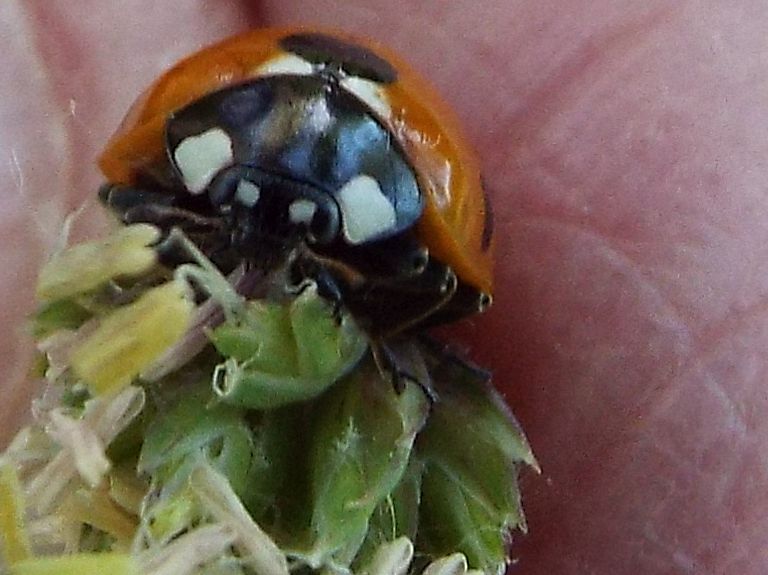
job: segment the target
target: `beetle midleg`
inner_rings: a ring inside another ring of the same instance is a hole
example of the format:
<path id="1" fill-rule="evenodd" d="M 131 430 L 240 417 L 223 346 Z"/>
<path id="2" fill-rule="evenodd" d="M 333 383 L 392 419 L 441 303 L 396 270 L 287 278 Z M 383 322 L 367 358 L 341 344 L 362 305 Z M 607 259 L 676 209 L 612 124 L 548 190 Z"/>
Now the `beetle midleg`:
<path id="1" fill-rule="evenodd" d="M 121 215 L 133 208 L 148 204 L 169 206 L 173 204 L 174 199 L 172 195 L 165 192 L 154 192 L 143 188 L 125 185 L 108 183 L 101 185 L 98 191 L 98 195 L 101 202 L 117 213 Z"/>
<path id="2" fill-rule="evenodd" d="M 442 307 L 451 299 L 456 289 L 457 282 L 455 274 L 450 268 L 435 260 L 431 260 L 424 272 L 418 276 L 380 279 L 376 281 L 366 279 L 363 283 L 344 291 L 345 304 L 356 318 L 360 318 L 361 324 L 372 336 L 384 339 L 419 327 L 423 321 Z"/>

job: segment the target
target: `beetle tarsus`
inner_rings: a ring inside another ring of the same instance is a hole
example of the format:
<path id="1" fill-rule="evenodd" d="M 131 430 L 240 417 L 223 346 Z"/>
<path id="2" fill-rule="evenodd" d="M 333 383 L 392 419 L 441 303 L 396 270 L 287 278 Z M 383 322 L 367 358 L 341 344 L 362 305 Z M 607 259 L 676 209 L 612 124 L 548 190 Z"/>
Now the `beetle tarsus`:
<path id="1" fill-rule="evenodd" d="M 422 391 L 431 405 L 436 403 L 439 399 L 421 353 L 412 340 L 399 340 L 391 342 L 376 342 L 371 345 L 373 357 L 383 377 L 389 378 L 397 394 L 404 392 L 409 382 L 418 386 Z"/>

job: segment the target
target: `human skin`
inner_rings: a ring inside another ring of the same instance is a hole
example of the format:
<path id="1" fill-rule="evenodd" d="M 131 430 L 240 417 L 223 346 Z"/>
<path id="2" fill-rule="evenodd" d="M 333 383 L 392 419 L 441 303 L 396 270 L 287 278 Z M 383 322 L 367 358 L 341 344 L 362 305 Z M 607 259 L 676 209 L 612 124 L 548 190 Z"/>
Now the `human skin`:
<path id="1" fill-rule="evenodd" d="M 446 0 L 411 2 L 357 0 L 353 3 L 326 0 L 241 3 L 228 1 L 160 2 L 148 0 L 5 0 L 0 3 L 0 78 L 0 168 L 4 182 L 0 197 L 0 287 L 2 291 L 0 361 L 6 375 L 0 415 L 3 444 L 21 422 L 35 388 L 22 380 L 32 349 L 21 328 L 31 307 L 35 271 L 59 239 L 65 215 L 92 197 L 99 180 L 93 158 L 138 92 L 168 64 L 206 43 L 253 25 L 298 23 L 332 26 L 377 38 L 402 52 L 442 90 L 464 123 L 469 140 L 478 149 L 495 208 L 498 256 L 496 303 L 490 312 L 449 335 L 489 368 L 526 429 L 543 469 L 542 476 L 527 475 L 523 483 L 530 533 L 514 545 L 515 572 L 530 574 L 761 574 L 768 571 L 768 426 L 766 290 L 768 283 L 768 137 L 765 96 L 768 91 L 768 15 L 761 1 L 590 0 L 465 2 Z M 91 205 L 75 226 L 77 238 L 100 233 L 105 221 Z"/>

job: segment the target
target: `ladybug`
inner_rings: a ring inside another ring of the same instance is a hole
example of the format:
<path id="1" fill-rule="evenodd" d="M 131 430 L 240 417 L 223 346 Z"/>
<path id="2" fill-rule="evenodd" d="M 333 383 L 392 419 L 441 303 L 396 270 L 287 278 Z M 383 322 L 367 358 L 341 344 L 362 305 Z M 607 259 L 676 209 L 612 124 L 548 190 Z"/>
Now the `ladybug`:
<path id="1" fill-rule="evenodd" d="M 453 116 L 429 86 L 400 58 L 377 46 L 343 34 L 294 29 L 252 31 L 224 41 L 183 60 L 163 75 L 138 99 L 100 157 L 99 165 L 107 180 L 99 196 L 125 223 L 151 222 L 166 230 L 181 228 L 225 271 L 241 264 L 284 281 L 288 288 L 316 282 L 320 294 L 349 311 L 376 341 L 476 313 L 490 306 L 492 286 L 493 219 L 475 158 L 462 139 Z"/>

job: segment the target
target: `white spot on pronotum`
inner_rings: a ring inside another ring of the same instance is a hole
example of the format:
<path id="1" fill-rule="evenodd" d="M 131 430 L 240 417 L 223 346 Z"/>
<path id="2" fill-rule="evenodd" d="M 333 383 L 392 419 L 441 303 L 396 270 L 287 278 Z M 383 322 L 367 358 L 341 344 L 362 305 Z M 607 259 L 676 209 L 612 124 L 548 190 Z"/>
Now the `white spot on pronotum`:
<path id="1" fill-rule="evenodd" d="M 256 205 L 260 197 L 260 188 L 255 184 L 247 180 L 241 180 L 237 186 L 235 194 L 235 200 L 242 205 L 246 207 L 251 208 Z"/>
<path id="2" fill-rule="evenodd" d="M 311 222 L 317 209 L 317 205 L 310 200 L 302 199 L 294 201 L 289 207 L 289 218 L 292 223 L 297 224 L 304 224 L 309 225 Z"/>
<path id="3" fill-rule="evenodd" d="M 314 67 L 312 63 L 294 54 L 284 54 L 267 61 L 255 69 L 255 73 L 260 76 L 287 74 L 300 75 L 311 75 L 314 71 Z"/>
<path id="4" fill-rule="evenodd" d="M 360 244 L 378 236 L 393 228 L 396 223 L 396 215 L 394 207 L 384 195 L 377 181 L 368 175 L 361 175 L 352 179 L 339 189 L 336 196 L 340 206 L 343 222 L 343 232 L 347 240 L 352 244 Z"/>
<path id="5" fill-rule="evenodd" d="M 391 115 L 391 108 L 385 92 L 382 86 L 374 81 L 354 76 L 345 77 L 341 82 L 341 86 L 361 100 L 377 113 L 381 118 L 389 118 Z"/>
<path id="6" fill-rule="evenodd" d="M 226 132 L 220 128 L 213 128 L 196 136 L 191 136 L 183 140 L 176 148 L 174 152 L 174 159 L 189 192 L 196 195 L 202 193 L 219 170 L 232 163 L 233 159 L 232 142 Z"/>

